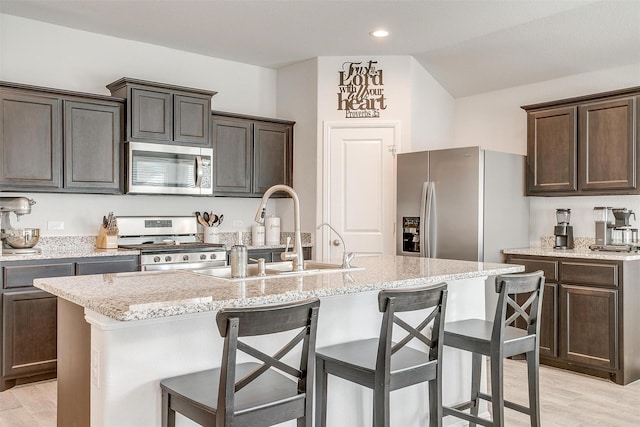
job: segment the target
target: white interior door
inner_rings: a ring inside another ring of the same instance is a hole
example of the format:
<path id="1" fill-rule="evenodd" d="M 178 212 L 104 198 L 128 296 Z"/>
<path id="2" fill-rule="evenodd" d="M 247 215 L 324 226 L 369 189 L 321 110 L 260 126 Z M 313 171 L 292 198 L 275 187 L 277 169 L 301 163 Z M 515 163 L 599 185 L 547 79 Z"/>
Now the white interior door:
<path id="1" fill-rule="evenodd" d="M 325 125 L 325 144 L 324 183 L 325 193 L 323 221 L 328 222 L 344 237 L 347 252 L 355 252 L 359 255 L 374 254 L 395 254 L 395 248 L 395 192 L 396 186 L 395 151 L 399 137 L 399 124 L 357 124 L 342 123 Z M 324 259 L 338 260 L 342 258 L 343 249 L 341 244 L 335 245 L 337 236 L 324 226 L 316 238 Z"/>

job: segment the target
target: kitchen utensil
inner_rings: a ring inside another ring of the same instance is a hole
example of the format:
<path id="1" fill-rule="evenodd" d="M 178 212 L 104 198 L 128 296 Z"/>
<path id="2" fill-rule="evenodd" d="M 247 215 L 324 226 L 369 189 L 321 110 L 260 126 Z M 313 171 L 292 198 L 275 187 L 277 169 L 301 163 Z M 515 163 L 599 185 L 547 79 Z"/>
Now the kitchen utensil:
<path id="1" fill-rule="evenodd" d="M 19 249 L 26 248 L 32 248 L 38 243 L 39 239 L 39 228 L 23 228 L 19 229 L 7 229 L 3 235 L 3 238 L 6 244 L 13 248 Z"/>
<path id="2" fill-rule="evenodd" d="M 210 217 L 208 212 L 204 211 L 202 215 L 202 216 L 204 220 L 207 223 L 207 227 L 209 225 Z"/>
<path id="3" fill-rule="evenodd" d="M 209 215 L 209 220 L 207 221 L 211 227 L 212 226 L 218 221 L 218 216 L 212 212 L 210 212 Z"/>
<path id="4" fill-rule="evenodd" d="M 219 226 L 222 224 L 224 217 L 224 215 L 220 215 L 217 219 L 217 220 L 214 224 L 214 226 L 218 227 Z"/>
<path id="5" fill-rule="evenodd" d="M 199 223 L 204 227 L 208 227 L 208 223 L 205 221 L 200 213 L 201 212 L 195 212 L 196 217 L 198 222 Z"/>

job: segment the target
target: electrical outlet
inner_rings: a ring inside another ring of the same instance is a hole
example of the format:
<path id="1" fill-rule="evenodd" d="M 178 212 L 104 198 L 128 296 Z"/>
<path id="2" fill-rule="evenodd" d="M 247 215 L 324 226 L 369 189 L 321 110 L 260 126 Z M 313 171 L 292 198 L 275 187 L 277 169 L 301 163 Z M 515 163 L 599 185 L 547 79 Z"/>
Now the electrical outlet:
<path id="1" fill-rule="evenodd" d="M 233 220 L 233 224 L 232 222 L 234 228 L 240 228 L 244 226 L 244 222 L 241 220 Z"/>
<path id="2" fill-rule="evenodd" d="M 64 230 L 64 221 L 48 221 L 47 226 L 48 230 Z"/>

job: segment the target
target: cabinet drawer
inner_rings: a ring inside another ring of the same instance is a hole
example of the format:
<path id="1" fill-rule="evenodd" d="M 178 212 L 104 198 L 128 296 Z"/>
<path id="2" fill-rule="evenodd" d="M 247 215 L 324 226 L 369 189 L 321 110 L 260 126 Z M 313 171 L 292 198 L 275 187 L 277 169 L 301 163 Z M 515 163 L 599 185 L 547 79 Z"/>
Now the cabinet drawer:
<path id="1" fill-rule="evenodd" d="M 508 262 L 512 264 L 517 264 L 525 266 L 525 272 L 533 272 L 538 270 L 542 270 L 544 272 L 545 280 L 550 281 L 558 281 L 558 261 L 552 260 L 533 259 L 527 258 L 523 258 L 511 257 Z"/>
<path id="2" fill-rule="evenodd" d="M 93 259 L 89 261 L 80 261 L 76 264 L 75 275 L 102 274 L 139 271 L 139 265 L 138 256 L 133 257 L 117 258 L 106 257 L 98 260 Z"/>
<path id="3" fill-rule="evenodd" d="M 73 261 L 68 263 L 23 265 L 21 266 L 5 266 L 3 269 L 3 288 L 12 288 L 29 286 L 33 286 L 33 279 L 40 278 L 67 276 L 72 276 L 75 274 Z"/>
<path id="4" fill-rule="evenodd" d="M 564 283 L 591 284 L 595 285 L 618 286 L 619 280 L 619 264 L 597 263 L 575 262 L 562 261 L 560 270 L 561 280 Z"/>

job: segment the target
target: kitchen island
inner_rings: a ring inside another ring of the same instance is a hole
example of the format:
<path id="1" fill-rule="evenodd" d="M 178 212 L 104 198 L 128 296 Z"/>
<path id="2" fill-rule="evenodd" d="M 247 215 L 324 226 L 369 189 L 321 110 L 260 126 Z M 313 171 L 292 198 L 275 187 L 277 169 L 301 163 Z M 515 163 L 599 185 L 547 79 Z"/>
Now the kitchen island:
<path id="1" fill-rule="evenodd" d="M 488 276 L 523 271 L 522 266 L 394 256 L 358 257 L 352 264 L 359 269 L 342 272 L 252 280 L 228 281 L 186 271 L 122 273 L 76 277 L 37 279 L 33 285 L 58 296 L 58 425 L 92 427 L 160 426 L 160 379 L 219 365 L 223 342 L 215 327 L 215 311 L 228 306 L 251 306 L 297 300 L 313 296 L 321 297 L 317 346 L 321 347 L 354 339 L 378 336 L 380 317 L 376 300 L 377 290 L 447 282 L 449 286 L 447 321 L 485 316 L 484 281 Z M 334 426 L 362 426 L 371 424 L 372 401 L 369 392 L 331 377 L 327 424 Z M 427 415 L 427 385 L 423 384 L 392 393 L 391 412 L 393 425 L 412 426 L 424 425 Z M 443 359 L 445 404 L 461 400 L 469 393 L 470 357 L 447 347 Z M 179 417 L 178 426 L 193 425 L 189 420 Z M 278 349 L 278 343 L 266 343 Z"/>

